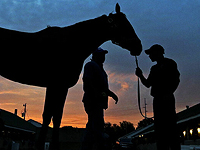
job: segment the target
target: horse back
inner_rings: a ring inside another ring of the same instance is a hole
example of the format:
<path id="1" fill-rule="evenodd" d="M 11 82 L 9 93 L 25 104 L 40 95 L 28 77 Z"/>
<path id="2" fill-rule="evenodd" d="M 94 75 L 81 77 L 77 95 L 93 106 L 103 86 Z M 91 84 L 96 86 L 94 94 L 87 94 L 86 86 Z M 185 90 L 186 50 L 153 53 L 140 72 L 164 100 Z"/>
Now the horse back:
<path id="1" fill-rule="evenodd" d="M 64 34 L 62 28 L 58 27 L 49 27 L 45 29 L 37 32 L 31 33 L 17 31 L 0 28 L 0 43 L 2 48 L 0 52 L 1 57 L 0 62 L 2 64 L 0 68 L 0 75 L 10 80 L 25 84 L 46 87 L 48 86 L 49 82 L 53 81 L 55 77 L 58 79 L 62 80 L 62 82 L 70 86 L 74 85 L 78 78 L 81 71 L 82 66 L 84 59 L 77 58 L 79 62 L 77 62 L 74 64 L 71 62 L 72 58 L 76 56 L 77 52 L 73 50 L 75 45 L 75 44 L 70 41 L 70 37 L 64 39 Z M 72 81 L 74 82 L 67 82 Z"/>

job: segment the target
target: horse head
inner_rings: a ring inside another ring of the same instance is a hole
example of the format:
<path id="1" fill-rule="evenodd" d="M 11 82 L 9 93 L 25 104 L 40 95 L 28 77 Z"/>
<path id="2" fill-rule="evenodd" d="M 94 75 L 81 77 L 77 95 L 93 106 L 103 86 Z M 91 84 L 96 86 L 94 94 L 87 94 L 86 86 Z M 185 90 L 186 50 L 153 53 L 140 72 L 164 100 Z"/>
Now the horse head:
<path id="1" fill-rule="evenodd" d="M 142 50 L 142 45 L 140 40 L 136 34 L 132 26 L 126 17 L 126 16 L 124 13 L 120 12 L 120 7 L 118 3 L 116 5 L 116 13 L 114 14 L 110 13 L 108 17 L 108 21 L 110 25 L 112 32 L 112 40 L 111 38 L 112 43 L 113 43 L 120 46 L 121 47 L 130 51 L 131 55 L 137 56 L 138 54 L 139 56 Z"/>

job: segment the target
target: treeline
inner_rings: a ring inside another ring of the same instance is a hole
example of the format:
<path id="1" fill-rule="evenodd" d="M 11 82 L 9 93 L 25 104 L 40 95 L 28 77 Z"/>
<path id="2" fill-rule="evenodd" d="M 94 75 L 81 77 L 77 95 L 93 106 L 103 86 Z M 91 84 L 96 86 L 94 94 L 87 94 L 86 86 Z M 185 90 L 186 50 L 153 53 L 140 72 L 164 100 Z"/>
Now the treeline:
<path id="1" fill-rule="evenodd" d="M 115 124 L 111 124 L 110 122 L 105 123 L 104 129 L 106 134 L 108 134 L 111 141 L 112 142 L 116 143 L 114 142 L 117 141 L 118 138 L 124 136 L 126 134 L 131 132 L 135 130 L 135 128 L 133 124 L 133 123 L 127 121 L 123 121 L 118 124 L 120 125 Z"/>
<path id="2" fill-rule="evenodd" d="M 145 127 L 153 123 L 155 121 L 151 118 L 147 118 L 145 119 L 144 119 L 138 122 L 137 128 L 134 127 L 133 123 L 126 121 L 119 122 L 119 125 L 115 124 L 111 124 L 110 122 L 105 123 L 104 129 L 105 133 L 109 135 L 109 140 L 110 138 L 111 142 L 116 142 L 118 139 L 119 138 L 131 132 L 136 130 L 136 129 Z"/>

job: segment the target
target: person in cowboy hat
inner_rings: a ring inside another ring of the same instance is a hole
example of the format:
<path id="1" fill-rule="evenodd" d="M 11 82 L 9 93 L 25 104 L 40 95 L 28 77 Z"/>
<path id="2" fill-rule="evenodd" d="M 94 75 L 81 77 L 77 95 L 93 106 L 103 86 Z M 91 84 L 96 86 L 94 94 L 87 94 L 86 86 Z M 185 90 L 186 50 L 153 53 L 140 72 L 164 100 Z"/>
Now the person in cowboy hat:
<path id="1" fill-rule="evenodd" d="M 164 49 L 161 45 L 157 44 L 155 44 L 144 52 L 148 55 L 152 62 L 157 62 L 157 64 L 151 67 L 150 73 L 148 77 L 146 78 L 145 78 L 141 69 L 140 68 L 136 68 L 136 74 L 140 79 L 143 85 L 147 87 L 147 88 L 151 87 L 151 94 L 154 98 L 153 100 L 154 122 L 155 131 L 157 147 L 158 150 L 169 150 L 170 147 L 171 149 L 172 150 L 180 150 L 180 146 L 179 139 L 177 131 L 177 125 L 175 107 L 175 100 L 174 93 L 178 86 L 180 81 L 179 77 L 180 75 L 179 71 L 178 71 L 176 62 L 174 60 L 167 58 L 164 57 Z"/>
<path id="2" fill-rule="evenodd" d="M 104 139 L 103 135 L 104 123 L 104 109 L 108 109 L 108 96 L 112 97 L 115 101 L 116 105 L 118 101 L 118 98 L 116 94 L 109 90 L 108 83 L 108 77 L 103 67 L 103 64 L 105 60 L 105 55 L 109 52 L 106 50 L 101 49 L 100 47 L 93 52 L 91 61 L 86 64 L 84 68 L 83 80 L 83 84 L 84 94 L 82 102 L 84 103 L 84 107 L 86 112 L 88 116 L 88 122 L 86 126 L 86 134 L 83 143 L 82 149 L 85 150 L 89 150 L 93 148 L 94 146 L 97 150 L 100 149 L 104 149 Z"/>

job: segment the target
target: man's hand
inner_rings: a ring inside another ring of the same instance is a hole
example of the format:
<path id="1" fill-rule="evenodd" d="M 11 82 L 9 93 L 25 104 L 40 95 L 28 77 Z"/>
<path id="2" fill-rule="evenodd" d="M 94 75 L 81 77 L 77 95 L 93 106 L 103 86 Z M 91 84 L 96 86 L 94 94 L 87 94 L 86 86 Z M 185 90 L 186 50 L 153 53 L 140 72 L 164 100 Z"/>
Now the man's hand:
<path id="1" fill-rule="evenodd" d="M 143 76 L 143 74 L 142 70 L 138 67 L 137 66 L 135 73 L 139 78 Z"/>
<path id="2" fill-rule="evenodd" d="M 117 95 L 113 93 L 113 95 L 111 97 L 115 100 L 115 104 L 119 103 L 118 102 L 118 98 Z"/>
<path id="3" fill-rule="evenodd" d="M 145 85 L 148 89 L 151 85 L 147 79 L 143 76 L 143 74 L 142 70 L 138 67 L 137 66 L 135 73 L 140 79 L 143 85 Z"/>
<path id="4" fill-rule="evenodd" d="M 108 96 L 112 97 L 115 101 L 115 104 L 119 103 L 118 102 L 118 98 L 116 94 L 109 90 L 108 93 L 109 91 Z"/>

